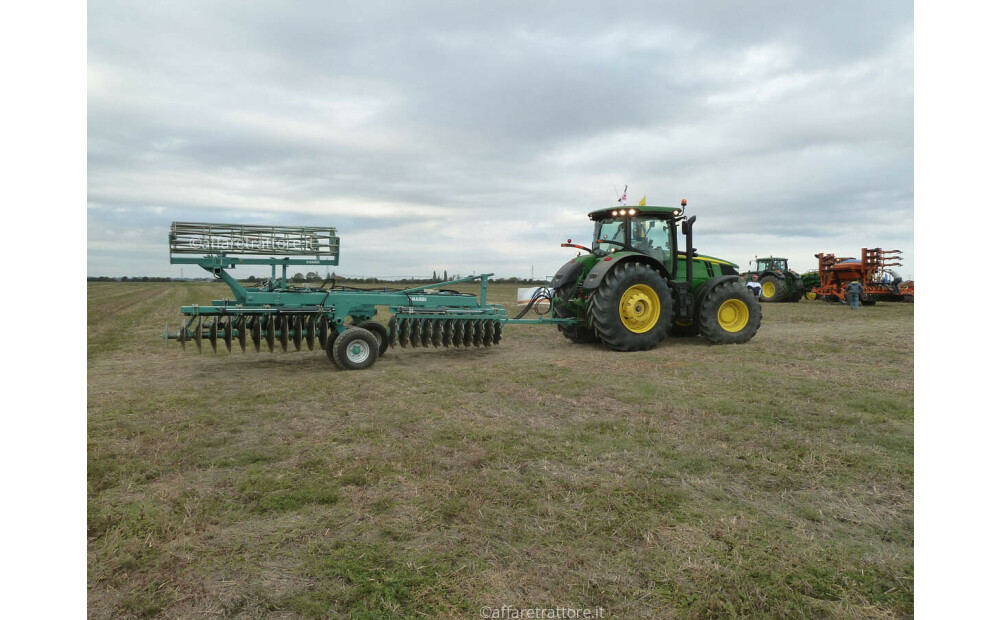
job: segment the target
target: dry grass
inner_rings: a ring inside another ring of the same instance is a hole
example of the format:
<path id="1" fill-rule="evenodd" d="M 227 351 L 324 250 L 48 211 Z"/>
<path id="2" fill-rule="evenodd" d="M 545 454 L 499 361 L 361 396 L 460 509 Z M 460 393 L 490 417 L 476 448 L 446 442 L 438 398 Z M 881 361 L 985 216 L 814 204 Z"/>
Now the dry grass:
<path id="1" fill-rule="evenodd" d="M 476 617 L 481 606 L 604 608 L 606 617 L 905 617 L 913 614 L 913 305 L 883 304 L 857 311 L 818 302 L 766 306 L 762 330 L 748 346 L 712 347 L 698 339 L 666 343 L 651 352 L 625 354 L 570 343 L 548 326 L 508 326 L 501 346 L 483 350 L 392 350 L 367 372 L 336 372 L 322 353 L 197 354 L 157 340 L 166 322 L 176 329 L 179 305 L 226 296 L 226 289 L 210 284 L 95 283 L 88 288 L 88 568 L 90 617 Z M 513 311 L 514 286 L 496 286 L 490 296 Z"/>

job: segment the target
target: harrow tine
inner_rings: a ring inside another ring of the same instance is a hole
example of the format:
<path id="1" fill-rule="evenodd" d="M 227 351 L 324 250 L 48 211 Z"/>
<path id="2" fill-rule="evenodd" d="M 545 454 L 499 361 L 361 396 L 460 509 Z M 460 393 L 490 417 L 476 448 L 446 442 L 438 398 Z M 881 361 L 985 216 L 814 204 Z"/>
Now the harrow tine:
<path id="1" fill-rule="evenodd" d="M 209 341 L 211 345 L 213 353 L 217 353 L 218 325 L 218 317 L 215 317 L 211 324 L 209 328 Z"/>
<path id="2" fill-rule="evenodd" d="M 282 351 L 287 351 L 289 340 L 289 317 L 286 315 L 278 315 L 277 326 L 280 331 L 278 338 L 282 349 Z"/>
<path id="3" fill-rule="evenodd" d="M 307 346 L 311 352 L 314 348 L 316 325 L 316 315 L 312 314 L 306 316 L 304 320 L 305 334 L 305 339 Z"/>
<path id="4" fill-rule="evenodd" d="M 199 353 L 201 352 L 202 348 L 201 344 L 202 338 L 203 321 L 201 316 L 199 315 L 196 322 L 196 328 L 194 334 L 194 339 Z"/>
<path id="5" fill-rule="evenodd" d="M 224 324 L 223 333 L 224 342 L 226 346 L 227 352 L 232 353 L 233 322 L 233 318 L 229 317 Z"/>

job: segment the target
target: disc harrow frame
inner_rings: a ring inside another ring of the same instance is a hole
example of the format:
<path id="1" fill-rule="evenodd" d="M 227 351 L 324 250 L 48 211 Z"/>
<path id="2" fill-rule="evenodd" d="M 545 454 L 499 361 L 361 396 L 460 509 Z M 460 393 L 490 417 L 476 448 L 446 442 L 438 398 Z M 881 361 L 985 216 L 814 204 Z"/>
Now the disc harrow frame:
<path id="1" fill-rule="evenodd" d="M 220 339 L 227 352 L 232 352 L 234 340 L 240 350 L 294 351 L 322 349 L 339 369 L 369 368 L 388 347 L 487 347 L 500 344 L 504 323 L 573 323 L 573 319 L 510 319 L 502 306 L 486 302 L 489 273 L 428 285 L 402 289 L 379 288 L 359 289 L 331 284 L 317 287 L 288 285 L 287 267 L 298 265 L 339 265 L 339 239 L 334 228 L 257 226 L 174 222 L 169 236 L 171 264 L 195 264 L 227 284 L 234 299 L 214 300 L 208 305 L 181 306 L 185 318 L 177 332 L 163 331 L 164 340 L 176 340 L 184 347 L 193 340 L 200 353 L 203 340 L 207 340 L 213 352 L 218 352 Z M 229 271 L 239 265 L 270 265 L 272 277 L 256 287 L 244 287 Z M 480 295 L 447 290 L 446 286 L 480 281 Z M 387 326 L 374 320 L 382 308 L 389 314 Z"/>

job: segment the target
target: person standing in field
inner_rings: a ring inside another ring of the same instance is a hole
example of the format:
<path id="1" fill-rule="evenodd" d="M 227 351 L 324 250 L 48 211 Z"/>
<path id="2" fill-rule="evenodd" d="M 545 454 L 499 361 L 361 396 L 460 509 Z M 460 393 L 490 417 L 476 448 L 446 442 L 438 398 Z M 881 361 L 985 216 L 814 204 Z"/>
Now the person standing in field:
<path id="1" fill-rule="evenodd" d="M 752 275 L 752 280 L 746 283 L 747 288 L 751 291 L 754 296 L 759 299 L 761 295 L 762 291 L 762 285 L 758 281 L 758 277 L 757 273 Z"/>
<path id="2" fill-rule="evenodd" d="M 848 284 L 845 290 L 849 300 L 851 309 L 854 310 L 858 308 L 860 297 L 863 291 L 863 287 L 859 281 L 855 280 Z"/>

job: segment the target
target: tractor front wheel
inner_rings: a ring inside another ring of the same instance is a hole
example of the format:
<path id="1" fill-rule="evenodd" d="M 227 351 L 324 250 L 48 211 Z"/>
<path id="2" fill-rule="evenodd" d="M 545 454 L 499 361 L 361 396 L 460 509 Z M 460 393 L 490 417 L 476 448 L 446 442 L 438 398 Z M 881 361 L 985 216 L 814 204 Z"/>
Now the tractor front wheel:
<path id="1" fill-rule="evenodd" d="M 597 335 L 609 348 L 620 351 L 635 351 L 652 349 L 665 337 L 672 323 L 672 305 L 670 289 L 663 277 L 646 264 L 629 262 L 620 263 L 611 269 L 590 299 L 588 311 L 591 323 Z"/>
<path id="2" fill-rule="evenodd" d="M 738 344 L 747 342 L 756 334 L 760 326 L 762 313 L 760 305 L 752 293 L 739 282 L 725 282 L 710 291 L 701 304 L 699 315 L 699 325 L 701 333 L 711 342 L 717 344 Z"/>
<path id="3" fill-rule="evenodd" d="M 760 279 L 761 288 L 760 302 L 780 302 L 784 300 L 786 296 L 786 283 L 782 280 L 772 275 L 766 275 Z"/>

